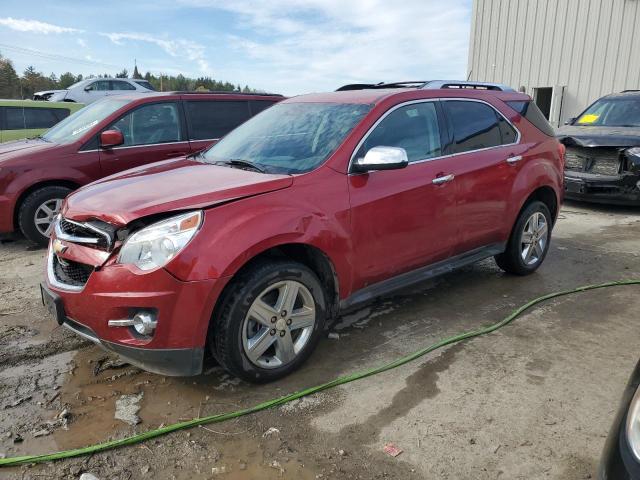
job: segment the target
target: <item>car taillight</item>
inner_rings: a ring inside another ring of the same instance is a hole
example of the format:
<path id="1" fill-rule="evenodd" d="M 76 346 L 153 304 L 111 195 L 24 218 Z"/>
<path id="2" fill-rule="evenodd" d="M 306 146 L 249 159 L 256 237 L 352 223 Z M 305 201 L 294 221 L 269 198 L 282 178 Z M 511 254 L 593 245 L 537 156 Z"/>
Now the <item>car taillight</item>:
<path id="1" fill-rule="evenodd" d="M 564 144 L 560 143 L 558 149 L 562 166 L 563 170 L 564 169 L 565 161 L 566 148 Z"/>

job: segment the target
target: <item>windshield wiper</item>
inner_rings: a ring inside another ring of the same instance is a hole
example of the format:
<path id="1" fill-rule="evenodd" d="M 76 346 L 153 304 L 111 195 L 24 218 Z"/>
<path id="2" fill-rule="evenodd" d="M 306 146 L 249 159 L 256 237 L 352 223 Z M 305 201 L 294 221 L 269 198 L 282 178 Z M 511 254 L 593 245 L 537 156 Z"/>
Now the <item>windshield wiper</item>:
<path id="1" fill-rule="evenodd" d="M 241 159 L 230 159 L 222 162 L 222 163 L 230 165 L 239 167 L 243 167 L 251 169 L 260 173 L 266 173 L 265 169 L 249 161 Z"/>

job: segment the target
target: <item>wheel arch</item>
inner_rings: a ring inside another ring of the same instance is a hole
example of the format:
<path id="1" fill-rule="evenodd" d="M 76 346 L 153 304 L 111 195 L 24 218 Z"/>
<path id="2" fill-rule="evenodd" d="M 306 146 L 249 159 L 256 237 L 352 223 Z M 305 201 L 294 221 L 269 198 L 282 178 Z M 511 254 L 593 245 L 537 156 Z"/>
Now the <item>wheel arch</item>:
<path id="1" fill-rule="evenodd" d="M 52 186 L 57 186 L 69 188 L 74 191 L 81 186 L 74 181 L 62 179 L 54 179 L 52 180 L 41 181 L 33 184 L 21 192 L 15 204 L 13 214 L 13 223 L 15 231 L 19 229 L 18 219 L 20 208 L 26 198 L 35 191 L 42 188 Z"/>

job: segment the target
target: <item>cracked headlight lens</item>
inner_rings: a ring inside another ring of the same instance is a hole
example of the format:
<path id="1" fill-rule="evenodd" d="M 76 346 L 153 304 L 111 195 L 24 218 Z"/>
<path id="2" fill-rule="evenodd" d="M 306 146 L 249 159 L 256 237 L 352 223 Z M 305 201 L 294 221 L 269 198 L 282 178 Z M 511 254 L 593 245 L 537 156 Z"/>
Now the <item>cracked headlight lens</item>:
<path id="1" fill-rule="evenodd" d="M 147 271 L 162 267 L 177 255 L 184 248 L 197 232 L 202 222 L 202 211 L 195 211 L 169 218 L 145 227 L 128 237 L 121 249 L 118 258 L 118 263 L 125 264 L 133 264 L 142 270 Z"/>

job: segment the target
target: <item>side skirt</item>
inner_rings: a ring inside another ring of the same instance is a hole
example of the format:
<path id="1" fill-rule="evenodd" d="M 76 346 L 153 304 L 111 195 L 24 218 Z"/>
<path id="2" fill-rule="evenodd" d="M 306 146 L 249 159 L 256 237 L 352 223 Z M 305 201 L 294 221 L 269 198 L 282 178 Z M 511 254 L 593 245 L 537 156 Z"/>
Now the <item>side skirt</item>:
<path id="1" fill-rule="evenodd" d="M 441 261 L 436 263 L 407 272 L 363 288 L 355 292 L 345 299 L 340 301 L 340 311 L 348 310 L 358 305 L 369 302 L 376 298 L 392 292 L 429 279 L 439 276 L 468 265 L 504 252 L 507 245 L 503 243 L 485 246 Z"/>

